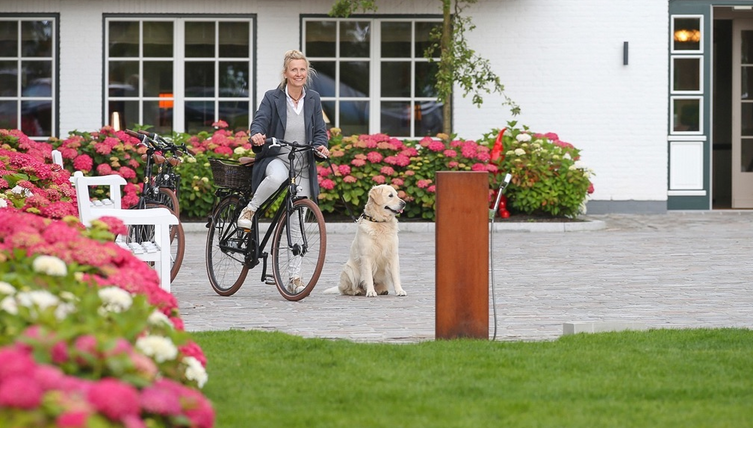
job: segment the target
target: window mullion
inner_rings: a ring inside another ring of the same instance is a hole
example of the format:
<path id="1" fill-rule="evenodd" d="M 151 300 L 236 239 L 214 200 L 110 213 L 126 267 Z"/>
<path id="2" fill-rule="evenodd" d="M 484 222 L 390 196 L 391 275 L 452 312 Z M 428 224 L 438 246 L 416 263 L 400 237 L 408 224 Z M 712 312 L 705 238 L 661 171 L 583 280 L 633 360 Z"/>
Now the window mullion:
<path id="1" fill-rule="evenodd" d="M 173 129 L 177 132 L 186 132 L 184 112 L 185 112 L 185 76 L 183 76 L 185 68 L 185 20 L 181 19 L 176 19 L 174 24 L 173 69 L 173 81 L 174 85 L 173 94 Z"/>
<path id="2" fill-rule="evenodd" d="M 371 100 L 369 107 L 370 115 L 369 132 L 372 134 L 380 132 L 381 128 L 381 21 L 378 19 L 372 19 L 371 55 L 370 74 L 370 89 L 369 96 Z"/>

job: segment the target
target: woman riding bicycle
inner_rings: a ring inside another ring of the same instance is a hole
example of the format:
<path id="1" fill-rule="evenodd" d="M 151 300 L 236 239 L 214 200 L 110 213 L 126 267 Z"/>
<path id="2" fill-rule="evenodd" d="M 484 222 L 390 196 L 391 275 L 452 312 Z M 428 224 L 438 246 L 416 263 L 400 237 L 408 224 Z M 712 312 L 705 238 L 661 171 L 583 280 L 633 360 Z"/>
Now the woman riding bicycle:
<path id="1" fill-rule="evenodd" d="M 285 53 L 282 74 L 282 81 L 277 88 L 266 92 L 250 126 L 250 140 L 254 146 L 263 146 L 256 156 L 256 161 L 252 171 L 252 190 L 254 194 L 250 202 L 241 212 L 238 222 L 239 228 L 251 229 L 253 216 L 257 209 L 288 179 L 289 173 L 288 149 L 284 147 L 271 147 L 264 142 L 272 137 L 290 142 L 311 143 L 316 146 L 318 152 L 325 158 L 329 155 L 326 127 L 323 118 L 320 94 L 305 87 L 309 82 L 309 74 L 314 72 L 308 60 L 300 51 L 292 50 Z M 302 162 L 297 183 L 300 189 L 299 195 L 317 202 L 319 189 L 314 154 L 308 152 Z M 300 279 L 291 279 L 291 283 L 302 284 Z"/>

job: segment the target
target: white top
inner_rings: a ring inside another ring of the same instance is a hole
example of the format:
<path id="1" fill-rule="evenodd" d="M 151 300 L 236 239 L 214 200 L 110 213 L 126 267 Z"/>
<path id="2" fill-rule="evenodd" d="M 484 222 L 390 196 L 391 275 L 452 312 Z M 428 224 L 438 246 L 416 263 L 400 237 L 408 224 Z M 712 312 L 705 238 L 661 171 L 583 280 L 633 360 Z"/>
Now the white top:
<path id="1" fill-rule="evenodd" d="M 303 109 L 303 100 L 306 94 L 306 90 L 303 88 L 302 94 L 298 101 L 297 106 L 293 99 L 290 95 L 288 91 L 288 87 L 286 86 L 285 90 L 288 103 L 292 108 L 294 112 L 298 115 L 300 115 Z"/>

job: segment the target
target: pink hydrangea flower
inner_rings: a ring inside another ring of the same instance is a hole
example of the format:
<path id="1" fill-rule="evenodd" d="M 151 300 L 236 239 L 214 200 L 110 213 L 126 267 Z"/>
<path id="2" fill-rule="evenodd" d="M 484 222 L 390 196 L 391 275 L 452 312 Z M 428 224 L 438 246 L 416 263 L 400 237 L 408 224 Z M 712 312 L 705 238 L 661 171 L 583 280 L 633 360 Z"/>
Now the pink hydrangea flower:
<path id="1" fill-rule="evenodd" d="M 111 166 L 105 163 L 102 163 L 97 166 L 96 170 L 97 174 L 102 175 L 109 175 L 113 173 L 113 170 Z"/>
<path id="2" fill-rule="evenodd" d="M 74 169 L 78 171 L 87 172 L 91 170 L 93 166 L 93 160 L 89 155 L 83 154 L 75 157 L 73 164 Z"/>
<path id="3" fill-rule="evenodd" d="M 432 181 L 433 180 L 424 179 L 422 180 L 418 180 L 416 183 L 417 187 L 424 189 L 431 185 Z"/>
<path id="4" fill-rule="evenodd" d="M 87 422 L 90 415 L 87 411 L 66 411 L 56 418 L 56 427 L 61 428 L 83 428 L 87 427 Z"/>
<path id="5" fill-rule="evenodd" d="M 378 163 L 382 161 L 383 157 L 379 152 L 374 151 L 367 153 L 367 159 L 372 163 Z"/>
<path id="6" fill-rule="evenodd" d="M 395 174 L 395 170 L 391 167 L 389 166 L 385 166 L 381 168 L 380 173 L 383 175 L 387 176 L 391 176 Z"/>
<path id="7" fill-rule="evenodd" d="M 356 167 L 362 167 L 366 165 L 366 161 L 365 161 L 361 159 L 353 159 L 351 162 L 352 165 Z"/>
<path id="8" fill-rule="evenodd" d="M 357 179 L 351 175 L 348 175 L 343 178 L 343 182 L 350 184 L 358 182 L 357 181 Z"/>
<path id="9" fill-rule="evenodd" d="M 444 150 L 445 148 L 444 144 L 440 141 L 433 141 L 430 145 L 429 143 L 428 149 L 435 152 L 439 152 Z"/>
<path id="10" fill-rule="evenodd" d="M 329 179 L 323 179 L 321 183 L 321 187 L 326 190 L 330 190 L 334 189 L 335 185 L 335 183 L 333 180 Z"/>
<path id="11" fill-rule="evenodd" d="M 338 166 L 338 169 L 341 175 L 345 176 L 350 174 L 351 173 L 351 169 L 350 166 L 344 164 Z"/>
<path id="12" fill-rule="evenodd" d="M 385 182 L 385 177 L 382 175 L 376 175 L 372 177 L 372 181 L 373 181 L 378 184 L 384 184 Z"/>
<path id="13" fill-rule="evenodd" d="M 0 385 L 0 405 L 13 408 L 28 409 L 33 409 L 39 406 L 41 403 L 43 392 L 38 383 L 31 377 L 26 374 L 17 374 L 4 380 Z"/>
<path id="14" fill-rule="evenodd" d="M 119 421 L 128 416 L 139 415 L 141 408 L 137 389 L 119 380 L 110 378 L 105 378 L 94 384 L 90 389 L 88 393 L 87 398 L 94 407 L 108 418 L 115 421 Z"/>

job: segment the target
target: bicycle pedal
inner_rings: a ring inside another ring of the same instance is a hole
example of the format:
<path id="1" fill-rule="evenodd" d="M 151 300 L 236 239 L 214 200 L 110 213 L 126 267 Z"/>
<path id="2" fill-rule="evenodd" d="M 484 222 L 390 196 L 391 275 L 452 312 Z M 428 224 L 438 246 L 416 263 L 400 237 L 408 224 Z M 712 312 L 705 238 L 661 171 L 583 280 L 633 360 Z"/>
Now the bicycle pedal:
<path id="1" fill-rule="evenodd" d="M 276 285 L 276 283 L 275 279 L 271 276 L 267 276 L 265 279 L 265 284 L 270 285 Z"/>

